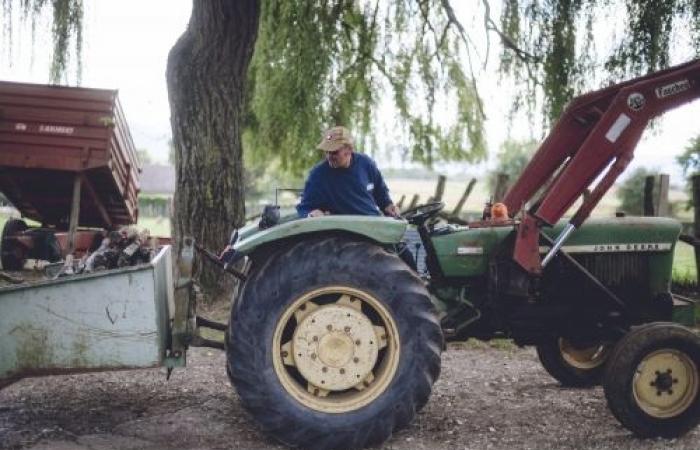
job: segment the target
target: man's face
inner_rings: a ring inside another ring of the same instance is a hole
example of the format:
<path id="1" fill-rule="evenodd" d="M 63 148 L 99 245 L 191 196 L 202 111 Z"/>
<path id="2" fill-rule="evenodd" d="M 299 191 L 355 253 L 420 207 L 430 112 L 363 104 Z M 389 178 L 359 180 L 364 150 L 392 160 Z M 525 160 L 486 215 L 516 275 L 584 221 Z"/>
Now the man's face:
<path id="1" fill-rule="evenodd" d="M 325 152 L 326 159 L 328 160 L 329 164 L 332 168 L 347 168 L 350 166 L 352 155 L 352 148 L 348 145 L 346 145 L 341 148 L 335 151 L 331 152 Z"/>

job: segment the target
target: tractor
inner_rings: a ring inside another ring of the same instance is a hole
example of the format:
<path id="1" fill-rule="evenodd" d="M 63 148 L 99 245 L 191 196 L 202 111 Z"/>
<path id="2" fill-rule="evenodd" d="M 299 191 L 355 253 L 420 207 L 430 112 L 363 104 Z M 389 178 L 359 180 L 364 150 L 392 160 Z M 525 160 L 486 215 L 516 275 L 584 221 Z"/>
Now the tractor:
<path id="1" fill-rule="evenodd" d="M 229 271 L 241 279 L 241 286 L 233 300 L 226 338 L 227 372 L 246 410 L 266 433 L 288 446 L 323 449 L 361 448 L 382 443 L 396 431 L 407 426 L 427 401 L 440 372 L 441 354 L 448 340 L 507 338 L 522 346 L 534 346 L 544 368 L 564 386 L 586 387 L 602 384 L 609 408 L 620 423 L 640 437 L 680 437 L 700 422 L 700 339 L 695 331 L 695 303 L 670 292 L 672 262 L 681 227 L 674 219 L 650 217 L 587 218 L 631 160 L 633 151 L 650 119 L 700 96 L 700 59 L 685 64 L 588 93 L 572 100 L 525 170 L 500 202 L 487 209 L 482 219 L 465 225 L 435 223 L 443 203 L 429 203 L 405 212 L 402 218 L 347 216 L 281 219 L 265 216 L 264 227 L 256 224 L 235 231 L 223 258 Z M 419 256 L 427 270 L 418 272 L 396 254 L 408 227 L 418 233 L 424 250 Z"/>

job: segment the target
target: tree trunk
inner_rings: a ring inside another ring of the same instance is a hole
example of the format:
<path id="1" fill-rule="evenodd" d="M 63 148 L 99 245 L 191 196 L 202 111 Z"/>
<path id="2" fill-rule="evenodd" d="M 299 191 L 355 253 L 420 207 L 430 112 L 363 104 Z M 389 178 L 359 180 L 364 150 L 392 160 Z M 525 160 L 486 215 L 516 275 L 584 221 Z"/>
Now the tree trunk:
<path id="1" fill-rule="evenodd" d="M 247 72 L 257 35 L 260 3 L 256 0 L 208 0 L 194 2 L 191 16 L 187 29 L 171 50 L 168 58 L 167 77 L 176 171 L 176 189 L 174 197 L 173 237 L 179 252 L 183 236 L 191 236 L 204 247 L 217 251 L 223 248 L 233 227 L 242 225 L 245 214 L 244 208 L 243 167 L 241 142 Z M 208 294 L 219 295 L 228 284 L 220 282 L 226 277 L 213 266 L 200 258 L 195 276 Z"/>

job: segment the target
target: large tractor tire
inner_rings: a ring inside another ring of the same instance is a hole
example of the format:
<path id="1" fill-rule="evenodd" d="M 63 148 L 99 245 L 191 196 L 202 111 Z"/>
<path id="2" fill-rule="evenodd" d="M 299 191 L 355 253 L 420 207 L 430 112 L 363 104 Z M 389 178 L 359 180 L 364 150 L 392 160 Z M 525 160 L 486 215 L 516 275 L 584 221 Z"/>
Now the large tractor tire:
<path id="1" fill-rule="evenodd" d="M 397 256 L 371 243 L 329 237 L 303 241 L 271 257 L 261 266 L 253 269 L 232 312 L 227 344 L 228 372 L 245 408 L 267 434 L 288 446 L 314 449 L 357 449 L 384 442 L 396 431 L 406 426 L 426 403 L 439 373 L 443 336 L 424 284 Z"/>
<path id="2" fill-rule="evenodd" d="M 635 434 L 641 437 L 657 437 L 674 438 L 684 434 L 696 426 L 700 419 L 700 337 L 690 330 L 680 325 L 671 323 L 651 323 L 632 330 L 615 346 L 607 366 L 604 381 L 604 389 L 609 407 L 616 418 Z"/>
<path id="3" fill-rule="evenodd" d="M 28 229 L 27 223 L 19 219 L 9 219 L 4 225 L 0 239 L 0 262 L 4 270 L 22 270 L 27 257 L 27 249 L 22 245 L 14 241 L 5 239 L 23 232 Z"/>
<path id="4" fill-rule="evenodd" d="M 540 344 L 536 348 L 539 359 L 546 371 L 554 378 L 560 382 L 563 387 L 588 387 L 600 384 L 602 380 L 605 368 L 605 364 L 612 350 L 611 345 L 603 343 L 583 346 L 576 346 L 567 339 L 562 337 L 554 337 L 548 341 Z"/>

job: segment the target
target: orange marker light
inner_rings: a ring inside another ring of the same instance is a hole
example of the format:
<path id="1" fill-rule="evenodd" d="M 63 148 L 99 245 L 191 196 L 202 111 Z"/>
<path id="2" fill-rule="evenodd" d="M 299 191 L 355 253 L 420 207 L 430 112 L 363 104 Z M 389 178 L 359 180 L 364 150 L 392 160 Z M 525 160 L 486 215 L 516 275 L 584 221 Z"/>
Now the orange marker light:
<path id="1" fill-rule="evenodd" d="M 503 203 L 494 203 L 491 208 L 491 221 L 503 221 L 508 220 L 508 211 L 506 205 Z"/>

